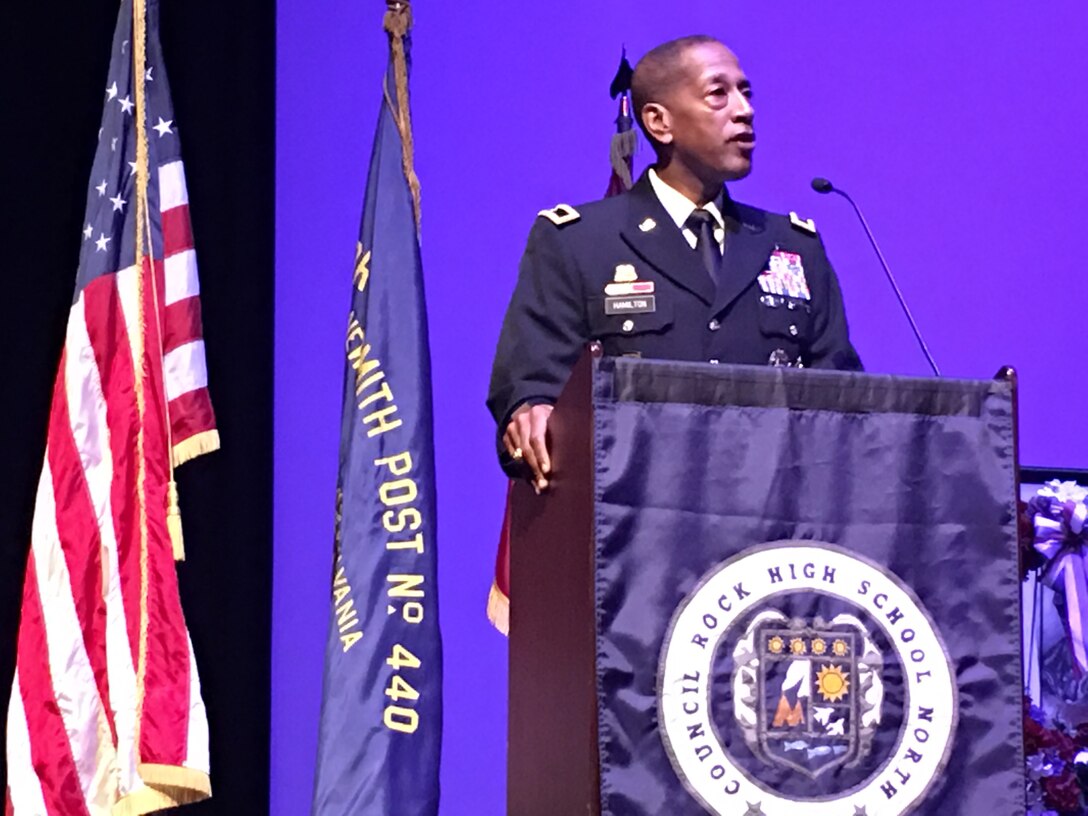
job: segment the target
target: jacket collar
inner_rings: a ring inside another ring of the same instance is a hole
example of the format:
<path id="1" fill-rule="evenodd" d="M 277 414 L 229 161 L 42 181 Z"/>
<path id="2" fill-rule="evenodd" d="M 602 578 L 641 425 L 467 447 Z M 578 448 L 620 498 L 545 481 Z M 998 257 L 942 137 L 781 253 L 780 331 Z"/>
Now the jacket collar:
<path id="1" fill-rule="evenodd" d="M 629 204 L 626 221 L 621 230 L 622 238 L 632 249 L 661 274 L 698 297 L 709 306 L 715 298 L 714 286 L 698 254 L 693 251 L 655 193 L 647 173 L 643 173 L 627 195 Z"/>
<path id="2" fill-rule="evenodd" d="M 766 236 L 766 215 L 762 211 L 735 203 L 724 187 L 720 207 L 726 228 L 726 235 L 722 282 L 716 291 L 697 252 L 693 251 L 654 192 L 647 173 L 643 174 L 627 194 L 629 204 L 626 219 L 621 231 L 622 238 L 632 249 L 661 274 L 697 296 L 716 314 L 727 308 L 755 279 L 763 269 L 773 247 Z"/>
<path id="3" fill-rule="evenodd" d="M 655 195 L 678 228 L 682 230 L 689 217 L 698 207 L 682 193 L 669 185 L 660 178 L 653 167 L 647 169 L 646 176 Z M 721 210 L 725 188 L 714 201 L 708 202 L 703 208 L 711 214 L 718 226 L 725 228 L 723 216 Z"/>

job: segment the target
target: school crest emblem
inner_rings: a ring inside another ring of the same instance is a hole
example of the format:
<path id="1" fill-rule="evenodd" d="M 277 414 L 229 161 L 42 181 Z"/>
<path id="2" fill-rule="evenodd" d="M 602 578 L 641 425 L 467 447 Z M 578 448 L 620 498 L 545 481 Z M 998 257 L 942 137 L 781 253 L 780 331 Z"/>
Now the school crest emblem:
<path id="1" fill-rule="evenodd" d="M 941 775 L 949 755 L 958 719 L 957 685 L 942 638 L 922 603 L 896 575 L 853 552 L 829 543 L 810 541 L 781 541 L 752 547 L 711 569 L 677 608 L 664 641 L 658 673 L 658 721 L 666 752 L 680 780 L 708 813 L 732 816 L 748 811 L 765 816 L 832 816 L 836 814 L 901 816 L 917 809 Z"/>
<path id="2" fill-rule="evenodd" d="M 878 646 L 868 637 L 864 624 L 854 616 L 841 614 L 828 623 L 819 618 L 809 623 L 801 619 L 789 620 L 781 612 L 769 611 L 757 615 L 735 648 L 733 682 L 735 719 L 750 749 L 768 763 L 783 765 L 812 779 L 838 766 L 854 763 L 867 754 L 882 711 L 883 687 L 880 676 L 883 660 Z"/>

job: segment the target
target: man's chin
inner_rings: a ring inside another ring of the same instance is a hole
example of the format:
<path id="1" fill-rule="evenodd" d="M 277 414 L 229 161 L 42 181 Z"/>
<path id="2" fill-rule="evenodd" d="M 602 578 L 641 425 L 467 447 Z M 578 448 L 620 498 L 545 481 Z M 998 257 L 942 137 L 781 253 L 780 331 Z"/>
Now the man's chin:
<path id="1" fill-rule="evenodd" d="M 748 176 L 752 169 L 752 161 L 750 158 L 746 160 L 734 161 L 729 163 L 728 167 L 724 168 L 725 181 L 735 181 L 740 180 Z"/>

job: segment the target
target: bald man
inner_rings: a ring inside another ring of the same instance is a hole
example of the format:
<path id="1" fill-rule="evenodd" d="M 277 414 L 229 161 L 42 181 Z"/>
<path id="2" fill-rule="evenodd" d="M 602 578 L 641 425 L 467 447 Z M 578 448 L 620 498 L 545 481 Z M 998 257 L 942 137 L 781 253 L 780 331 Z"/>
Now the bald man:
<path id="1" fill-rule="evenodd" d="M 598 340 L 608 355 L 708 362 L 857 370 L 862 365 L 850 341 L 839 285 L 813 223 L 794 214 L 778 215 L 732 201 L 723 184 L 749 175 L 755 146 L 751 85 L 734 54 L 714 37 L 694 36 L 668 42 L 648 52 L 636 65 L 631 88 L 637 120 L 657 159 L 626 194 L 575 207 L 562 205 L 541 212 L 529 236 L 494 360 L 488 405 L 498 425 L 500 460 L 508 474 L 530 477 L 538 490 L 546 489 L 551 467 L 545 436 L 548 416 L 586 342 Z"/>

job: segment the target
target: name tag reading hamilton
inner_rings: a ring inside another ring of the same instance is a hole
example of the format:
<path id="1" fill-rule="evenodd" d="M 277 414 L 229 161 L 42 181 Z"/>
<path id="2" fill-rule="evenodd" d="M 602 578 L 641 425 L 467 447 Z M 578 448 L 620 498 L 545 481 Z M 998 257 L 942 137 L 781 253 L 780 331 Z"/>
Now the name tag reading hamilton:
<path id="1" fill-rule="evenodd" d="M 645 296 L 605 297 L 605 313 L 609 315 L 651 313 L 656 311 L 656 303 L 654 294 Z"/>

